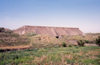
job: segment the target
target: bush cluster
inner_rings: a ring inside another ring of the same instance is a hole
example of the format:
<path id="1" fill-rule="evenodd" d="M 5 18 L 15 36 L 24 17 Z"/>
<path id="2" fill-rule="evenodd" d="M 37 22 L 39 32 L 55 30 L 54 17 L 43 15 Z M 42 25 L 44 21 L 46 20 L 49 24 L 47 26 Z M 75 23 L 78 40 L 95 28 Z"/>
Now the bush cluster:
<path id="1" fill-rule="evenodd" d="M 98 38 L 96 40 L 96 44 L 100 46 L 100 36 L 98 36 Z"/>
<path id="2" fill-rule="evenodd" d="M 66 43 L 64 41 L 62 44 L 62 47 L 66 47 Z"/>
<path id="3" fill-rule="evenodd" d="M 6 30 L 4 28 L 0 28 L 0 32 L 4 32 Z"/>
<path id="4" fill-rule="evenodd" d="M 85 43 L 89 43 L 90 41 L 89 40 L 85 40 Z"/>
<path id="5" fill-rule="evenodd" d="M 84 46 L 85 42 L 84 40 L 78 40 L 77 42 L 79 46 Z"/>

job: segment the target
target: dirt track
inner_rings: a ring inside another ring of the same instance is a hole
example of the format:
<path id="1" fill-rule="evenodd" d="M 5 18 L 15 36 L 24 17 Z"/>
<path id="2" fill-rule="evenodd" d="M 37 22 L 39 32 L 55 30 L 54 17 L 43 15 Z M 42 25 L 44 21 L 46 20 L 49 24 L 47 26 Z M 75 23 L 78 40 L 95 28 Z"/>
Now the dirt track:
<path id="1" fill-rule="evenodd" d="M 22 45 L 20 46 L 10 46 L 0 47 L 0 52 L 10 51 L 19 50 L 28 49 L 32 46 L 30 45 Z"/>

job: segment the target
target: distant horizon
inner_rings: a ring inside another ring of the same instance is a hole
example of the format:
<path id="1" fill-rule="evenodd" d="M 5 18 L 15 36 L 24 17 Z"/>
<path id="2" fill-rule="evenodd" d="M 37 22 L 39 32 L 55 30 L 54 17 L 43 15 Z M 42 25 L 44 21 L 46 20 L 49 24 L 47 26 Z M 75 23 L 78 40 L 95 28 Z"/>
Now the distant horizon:
<path id="1" fill-rule="evenodd" d="M 39 25 L 24 25 L 13 29 L 9 28 L 8 29 L 14 30 L 25 26 L 31 26 L 42 27 L 58 27 L 69 28 L 76 28 L 80 29 L 77 27 L 70 27 L 58 26 L 49 26 L 43 25 L 45 26 L 41 25 L 43 26 Z M 8 27 L 0 27 L 2 28 L 6 28 Z"/>
<path id="2" fill-rule="evenodd" d="M 20 27 L 25 25 L 36 26 L 47 26 L 62 27 L 66 27 L 79 28 L 82 32 L 87 33 L 100 33 L 100 0 L 0 0 L 0 27 L 3 27 L 11 29 L 16 29 Z"/>

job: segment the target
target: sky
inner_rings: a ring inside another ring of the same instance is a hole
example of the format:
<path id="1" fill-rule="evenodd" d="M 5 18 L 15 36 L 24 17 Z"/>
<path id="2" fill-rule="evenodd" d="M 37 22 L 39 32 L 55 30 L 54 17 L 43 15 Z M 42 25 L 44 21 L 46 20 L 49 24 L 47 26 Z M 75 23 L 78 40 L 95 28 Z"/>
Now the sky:
<path id="1" fill-rule="evenodd" d="M 25 25 L 38 26 L 48 26 L 65 27 L 76 27 L 83 31 L 85 33 L 100 33 L 100 0 L 0 0 L 0 27 L 3 27 L 11 29 L 15 29 L 21 27 Z"/>

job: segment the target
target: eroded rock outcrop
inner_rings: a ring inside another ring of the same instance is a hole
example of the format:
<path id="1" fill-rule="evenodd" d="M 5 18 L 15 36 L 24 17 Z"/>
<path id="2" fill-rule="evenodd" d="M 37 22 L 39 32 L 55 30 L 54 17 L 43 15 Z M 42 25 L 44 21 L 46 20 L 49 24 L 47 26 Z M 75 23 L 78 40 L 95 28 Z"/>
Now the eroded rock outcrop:
<path id="1" fill-rule="evenodd" d="M 80 28 L 74 28 L 60 27 L 55 27 L 41 26 L 24 26 L 15 30 L 14 31 L 14 32 L 19 34 L 22 35 L 27 33 L 31 33 L 32 32 L 38 34 L 42 34 L 54 36 L 68 35 L 83 35 L 83 33 L 78 29 Z"/>

